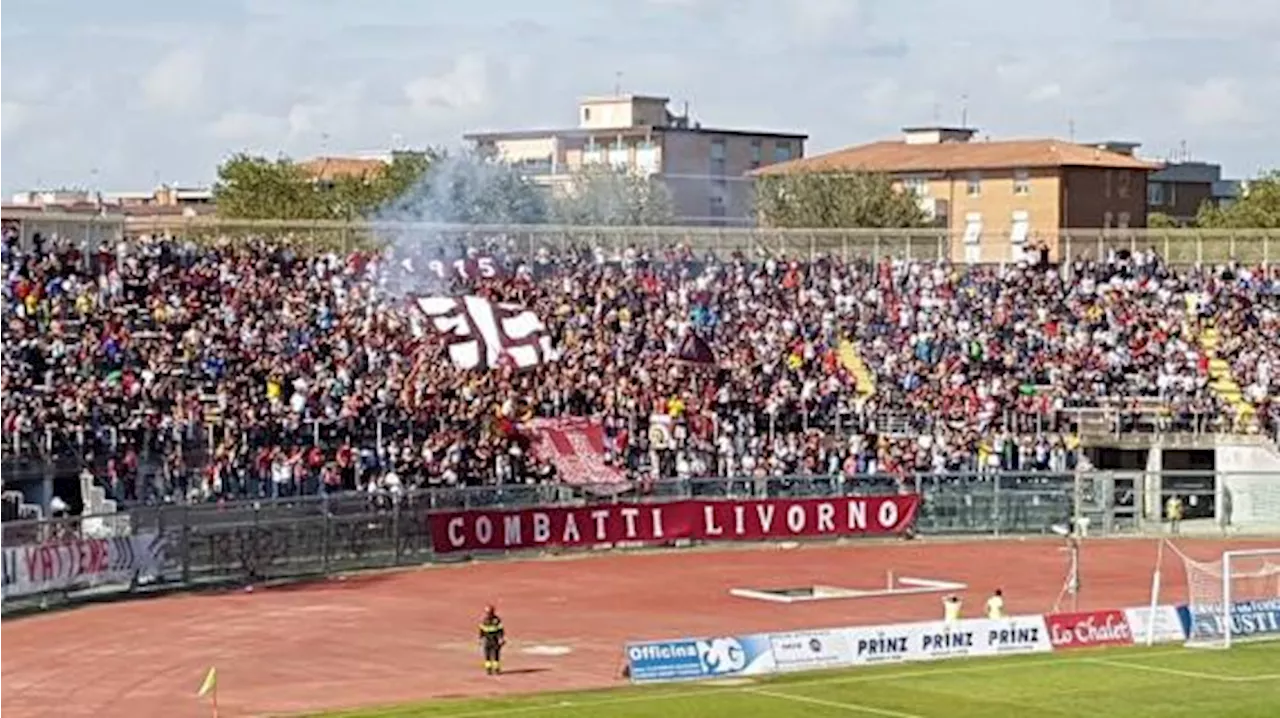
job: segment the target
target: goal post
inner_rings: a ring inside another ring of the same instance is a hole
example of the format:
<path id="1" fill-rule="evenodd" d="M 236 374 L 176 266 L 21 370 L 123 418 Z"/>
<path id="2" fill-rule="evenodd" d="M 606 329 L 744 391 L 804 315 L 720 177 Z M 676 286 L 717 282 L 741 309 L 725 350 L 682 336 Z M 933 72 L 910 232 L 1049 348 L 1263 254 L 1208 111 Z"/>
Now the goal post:
<path id="1" fill-rule="evenodd" d="M 1218 560 L 1200 561 L 1189 557 L 1170 542 L 1169 548 L 1183 560 L 1187 581 L 1186 627 L 1188 647 L 1228 648 L 1237 641 L 1280 640 L 1280 548 L 1233 550 L 1223 552 Z"/>

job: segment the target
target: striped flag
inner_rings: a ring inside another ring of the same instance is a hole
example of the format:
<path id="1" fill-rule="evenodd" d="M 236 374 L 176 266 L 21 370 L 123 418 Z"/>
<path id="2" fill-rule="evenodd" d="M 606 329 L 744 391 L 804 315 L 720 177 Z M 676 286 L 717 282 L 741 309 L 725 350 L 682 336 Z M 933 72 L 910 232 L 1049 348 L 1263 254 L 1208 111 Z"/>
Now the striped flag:
<path id="1" fill-rule="evenodd" d="M 197 697 L 203 698 L 216 692 L 217 684 L 217 676 L 216 667 L 211 667 L 208 671 L 205 678 L 198 691 Z"/>

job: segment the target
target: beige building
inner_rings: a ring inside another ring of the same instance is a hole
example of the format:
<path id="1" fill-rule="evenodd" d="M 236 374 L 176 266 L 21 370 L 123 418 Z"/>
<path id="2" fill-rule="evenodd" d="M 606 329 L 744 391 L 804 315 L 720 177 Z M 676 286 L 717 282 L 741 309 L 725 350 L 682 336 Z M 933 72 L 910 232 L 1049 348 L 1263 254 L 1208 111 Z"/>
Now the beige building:
<path id="1" fill-rule="evenodd" d="M 904 129 L 902 139 L 869 143 L 762 169 L 758 174 L 815 171 L 881 172 L 890 175 L 901 189 L 915 194 L 922 208 L 938 227 L 949 229 L 953 237 L 953 260 L 973 262 L 998 262 L 1022 259 L 1023 251 L 1043 241 L 1055 248 L 1059 228 L 1139 228 L 1147 226 L 1147 175 L 1162 165 L 1134 157 L 1134 144 L 1085 145 L 1053 139 L 995 141 L 974 139 L 977 130 L 965 128 L 920 127 Z"/>
<path id="2" fill-rule="evenodd" d="M 84 190 L 41 190 L 21 192 L 12 197 L 12 203 L 6 206 L 16 211 L 21 207 L 45 212 L 121 214 L 131 216 L 163 215 L 184 216 L 195 216 L 212 213 L 214 209 L 213 190 L 207 187 L 161 185 L 152 191 L 103 192 Z"/>
<path id="3" fill-rule="evenodd" d="M 489 153 L 522 169 L 534 181 L 554 188 L 568 181 L 572 172 L 588 164 L 600 163 L 661 179 L 671 191 L 678 221 L 685 224 L 724 225 L 750 223 L 754 220 L 753 183 L 745 174 L 762 167 L 803 157 L 806 134 L 708 128 L 690 120 L 687 111 L 677 116 L 668 110 L 668 97 L 625 95 L 583 99 L 579 104 L 576 128 L 470 133 L 465 136 L 480 152 Z"/>

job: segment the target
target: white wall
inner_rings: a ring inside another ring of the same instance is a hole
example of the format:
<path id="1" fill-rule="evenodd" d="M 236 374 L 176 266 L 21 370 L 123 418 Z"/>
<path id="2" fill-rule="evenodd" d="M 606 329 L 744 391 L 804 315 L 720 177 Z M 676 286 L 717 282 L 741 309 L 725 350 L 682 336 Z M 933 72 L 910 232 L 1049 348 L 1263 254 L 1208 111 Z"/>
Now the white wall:
<path id="1" fill-rule="evenodd" d="M 1238 444 L 1234 445 L 1221 445 L 1217 448 L 1216 468 L 1221 478 L 1227 515 L 1223 517 L 1231 526 L 1246 527 L 1251 524 L 1280 524 L 1280 453 L 1273 445 Z"/>

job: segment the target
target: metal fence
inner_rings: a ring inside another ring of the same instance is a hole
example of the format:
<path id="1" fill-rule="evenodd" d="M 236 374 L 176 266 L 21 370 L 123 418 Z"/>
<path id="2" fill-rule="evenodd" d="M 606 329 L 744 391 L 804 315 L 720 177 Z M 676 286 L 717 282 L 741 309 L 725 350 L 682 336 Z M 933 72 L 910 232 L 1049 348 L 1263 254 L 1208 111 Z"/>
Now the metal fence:
<path id="1" fill-rule="evenodd" d="M 28 607 L 31 601 L 75 601 L 90 596 L 167 588 L 177 590 L 220 584 L 317 577 L 345 571 L 421 564 L 443 559 L 432 551 L 430 527 L 435 516 L 449 510 L 599 505 L 622 502 L 666 502 L 692 498 L 718 500 L 830 498 L 918 493 L 922 499 L 913 532 L 920 534 L 999 535 L 1039 535 L 1094 510 L 1107 515 L 1097 525 L 1116 532 L 1138 529 L 1137 515 L 1111 501 L 1110 482 L 1087 481 L 1074 474 L 1044 473 L 856 477 L 802 476 L 661 481 L 603 497 L 562 485 L 523 485 L 436 489 L 398 495 L 357 493 L 281 500 L 145 507 L 110 516 L 7 522 L 3 525 L 7 583 L 10 565 L 24 546 L 59 545 L 78 540 L 144 536 L 163 547 L 162 561 L 152 575 L 92 587 L 92 591 L 60 590 L 36 596 L 6 596 L 5 609 Z"/>
<path id="2" fill-rule="evenodd" d="M 131 217 L 105 217 L 52 213 L 23 214 L 21 240 L 25 247 L 36 231 L 72 239 L 90 249 L 111 238 L 164 235 L 200 241 L 270 238 L 305 251 L 348 251 L 391 242 L 415 241 L 470 246 L 502 246 L 513 254 L 530 256 L 543 249 L 561 251 L 576 248 L 601 248 L 607 255 L 618 256 L 627 248 L 666 251 L 680 246 L 698 252 L 765 254 L 790 258 L 833 256 L 845 259 L 935 261 L 941 259 L 968 261 L 967 246 L 978 247 L 976 263 L 1007 263 L 1015 260 L 1011 248 L 1023 244 L 1006 233 L 985 232 L 978 245 L 966 245 L 964 232 L 944 228 L 896 229 L 777 229 L 757 227 L 661 226 L 637 227 L 594 227 L 543 225 L 455 225 L 378 222 L 239 220 L 205 216 Z M 1212 230 L 1188 229 L 1061 229 L 1036 232 L 1024 240 L 1031 245 L 1047 245 L 1058 259 L 1104 259 L 1111 251 L 1153 251 L 1173 264 L 1218 263 L 1234 260 L 1252 264 L 1270 264 L 1280 252 L 1280 231 L 1263 229 Z"/>

